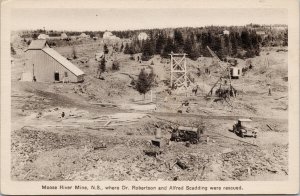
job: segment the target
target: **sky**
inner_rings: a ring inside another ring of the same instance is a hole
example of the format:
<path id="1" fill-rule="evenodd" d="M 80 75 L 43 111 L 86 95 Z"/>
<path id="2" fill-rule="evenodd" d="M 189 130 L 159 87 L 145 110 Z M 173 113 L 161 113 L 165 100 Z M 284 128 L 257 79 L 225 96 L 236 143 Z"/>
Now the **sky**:
<path id="1" fill-rule="evenodd" d="M 252 23 L 257 24 L 288 24 L 288 19 L 287 10 L 283 9 L 208 9 L 198 8 L 194 9 L 190 8 L 178 9 L 170 9 L 166 8 L 160 9 L 122 9 L 116 8 L 110 9 L 106 8 L 98 9 L 68 9 L 64 8 L 48 9 L 43 8 L 27 9 L 13 9 L 11 13 L 11 30 L 28 30 L 37 29 L 56 30 L 94 31 L 140 29 L 162 28 L 177 27 L 197 27 L 213 25 L 231 26 L 232 25 L 243 25 Z"/>

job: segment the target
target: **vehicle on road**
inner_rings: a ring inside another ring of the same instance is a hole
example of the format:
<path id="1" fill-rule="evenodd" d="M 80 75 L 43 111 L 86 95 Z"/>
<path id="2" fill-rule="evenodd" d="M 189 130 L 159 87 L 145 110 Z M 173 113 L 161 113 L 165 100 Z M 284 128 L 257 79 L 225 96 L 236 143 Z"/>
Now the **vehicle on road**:
<path id="1" fill-rule="evenodd" d="M 243 138 L 247 136 L 248 137 L 252 137 L 256 138 L 257 136 L 258 130 L 252 126 L 252 120 L 250 119 L 238 119 L 238 120 L 233 126 L 233 132 L 242 137 Z"/>

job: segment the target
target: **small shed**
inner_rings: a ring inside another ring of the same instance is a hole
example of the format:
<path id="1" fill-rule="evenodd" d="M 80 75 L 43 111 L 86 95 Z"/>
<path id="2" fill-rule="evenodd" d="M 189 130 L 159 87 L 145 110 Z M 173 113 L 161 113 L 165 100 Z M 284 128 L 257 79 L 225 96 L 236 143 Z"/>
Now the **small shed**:
<path id="1" fill-rule="evenodd" d="M 144 32 L 141 32 L 138 36 L 138 40 L 140 41 L 147 40 L 148 39 L 148 35 Z"/>
<path id="2" fill-rule="evenodd" d="M 49 35 L 44 34 L 40 34 L 37 39 L 45 39 L 43 40 L 48 39 L 49 39 Z"/>
<path id="3" fill-rule="evenodd" d="M 78 36 L 81 38 L 88 38 L 89 36 L 84 33 L 82 33 Z"/>
<path id="4" fill-rule="evenodd" d="M 111 32 L 107 31 L 105 33 L 104 31 L 103 38 L 104 39 L 110 39 L 111 35 L 112 37 L 113 35 Z"/>
<path id="5" fill-rule="evenodd" d="M 61 39 L 63 40 L 68 39 L 68 37 L 66 33 L 62 33 L 61 36 L 60 40 Z"/>
<path id="6" fill-rule="evenodd" d="M 257 36 L 258 35 L 262 35 L 260 36 L 267 34 L 263 31 L 256 31 Z"/>
<path id="7" fill-rule="evenodd" d="M 80 70 L 80 69 L 65 58 L 53 49 L 48 46 L 46 40 L 33 40 L 25 52 L 26 62 L 23 73 L 21 78 L 26 81 L 49 82 L 83 82 L 84 78 L 84 72 Z"/>
<path id="8" fill-rule="evenodd" d="M 232 67 L 234 66 L 230 67 L 230 75 L 232 79 L 238 79 L 242 74 L 242 69 L 241 68 L 236 66 L 237 67 Z"/>
<path id="9" fill-rule="evenodd" d="M 227 30 L 224 30 L 223 33 L 223 35 L 229 35 L 231 33 Z"/>

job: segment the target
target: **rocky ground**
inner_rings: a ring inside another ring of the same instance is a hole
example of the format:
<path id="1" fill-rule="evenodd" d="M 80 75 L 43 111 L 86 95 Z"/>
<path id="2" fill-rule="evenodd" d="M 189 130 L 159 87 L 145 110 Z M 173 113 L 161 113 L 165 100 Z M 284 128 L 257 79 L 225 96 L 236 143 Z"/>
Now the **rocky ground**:
<path id="1" fill-rule="evenodd" d="M 94 75 L 97 65 L 93 55 L 101 48 L 101 42 L 90 41 L 76 46 L 79 58 L 72 61 L 87 74 L 84 84 L 67 84 L 57 83 L 53 84 L 22 82 L 18 80 L 22 69 L 23 57 L 22 44 L 19 44 L 12 69 L 12 132 L 11 136 L 12 168 L 11 172 L 13 180 L 201 180 L 284 180 L 288 178 L 288 111 L 287 52 L 274 48 L 264 49 L 259 57 L 251 59 L 255 67 L 233 83 L 239 93 L 238 97 L 231 100 L 232 107 L 226 103 L 204 98 L 210 86 L 216 80 L 217 75 L 195 74 L 198 67 L 211 63 L 211 59 L 202 57 L 195 61 L 188 60 L 192 76 L 201 88 L 196 96 L 190 91 L 167 93 L 168 86 L 162 81 L 168 78 L 169 61 L 154 57 L 152 66 L 157 74 L 157 86 L 153 88 L 154 102 L 149 105 L 149 94 L 146 95 L 146 101 L 130 86 L 131 77 L 136 77 L 142 67 L 147 67 L 152 61 L 141 63 L 129 59 L 129 55 L 115 54 L 121 65 L 120 71 L 110 71 L 111 62 L 108 63 L 108 71 L 104 75 L 105 80 L 98 80 Z M 198 144 L 187 146 L 185 142 L 170 142 L 171 130 L 178 125 L 201 127 L 205 130 Z M 260 131 L 257 138 L 242 138 L 230 131 L 234 122 L 241 117 L 252 118 L 254 126 Z M 162 129 L 162 137 L 166 144 L 160 148 L 153 146 L 149 141 L 155 137 L 156 128 Z M 69 45 L 54 48 L 67 58 L 72 49 Z M 186 99 L 190 102 L 188 114 L 182 104 Z M 268 96 L 267 82 L 272 84 L 272 96 Z M 271 66 L 265 67 L 263 61 L 267 55 Z M 177 110 L 182 110 L 181 115 Z M 63 111 L 65 116 L 61 117 Z"/>

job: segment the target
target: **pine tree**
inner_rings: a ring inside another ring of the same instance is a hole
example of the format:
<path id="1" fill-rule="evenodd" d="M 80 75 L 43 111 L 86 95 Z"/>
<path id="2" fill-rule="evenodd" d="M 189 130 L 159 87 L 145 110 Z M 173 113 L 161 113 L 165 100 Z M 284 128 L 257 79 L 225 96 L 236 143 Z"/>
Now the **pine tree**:
<path id="1" fill-rule="evenodd" d="M 170 57 L 168 55 L 172 52 L 174 52 L 174 46 L 173 42 L 171 38 L 168 38 L 165 46 L 163 50 L 162 56 L 165 58 L 166 58 Z"/>
<path id="2" fill-rule="evenodd" d="M 122 52 L 124 48 L 124 47 L 123 43 L 122 43 L 119 51 Z"/>
<path id="3" fill-rule="evenodd" d="M 108 54 L 109 51 L 107 45 L 105 43 L 103 48 L 104 54 Z"/>
<path id="4" fill-rule="evenodd" d="M 183 52 L 184 42 L 184 40 L 182 34 L 179 30 L 175 30 L 174 33 L 174 52 Z"/>
<path id="5" fill-rule="evenodd" d="M 105 56 L 104 56 L 101 61 L 100 63 L 100 67 L 98 68 L 100 68 L 100 72 L 102 73 L 106 71 L 106 63 Z"/>
<path id="6" fill-rule="evenodd" d="M 139 93 L 144 95 L 144 99 L 145 99 L 145 95 L 151 88 L 153 84 L 155 75 L 154 76 L 153 70 L 148 74 L 144 68 L 140 71 L 137 82 L 136 83 L 136 89 Z"/>
<path id="7" fill-rule="evenodd" d="M 162 54 L 164 46 L 166 43 L 166 39 L 162 33 L 160 35 L 159 33 L 158 39 L 157 37 L 156 44 L 155 53 L 158 54 Z"/>
<path id="8" fill-rule="evenodd" d="M 229 36 L 229 38 L 231 45 L 232 50 L 231 48 L 232 51 L 231 54 L 233 56 L 237 55 L 237 44 L 238 44 L 236 39 L 236 35 L 235 37 L 234 33 L 230 33 Z"/>
<path id="9" fill-rule="evenodd" d="M 73 45 L 72 49 L 72 53 L 73 59 L 77 59 L 77 53 L 75 47 Z"/>
<path id="10" fill-rule="evenodd" d="M 153 55 L 154 54 L 154 50 L 153 45 L 150 39 L 148 39 L 148 41 L 147 39 L 143 45 L 142 50 L 142 60 L 145 61 L 149 60 Z"/>

